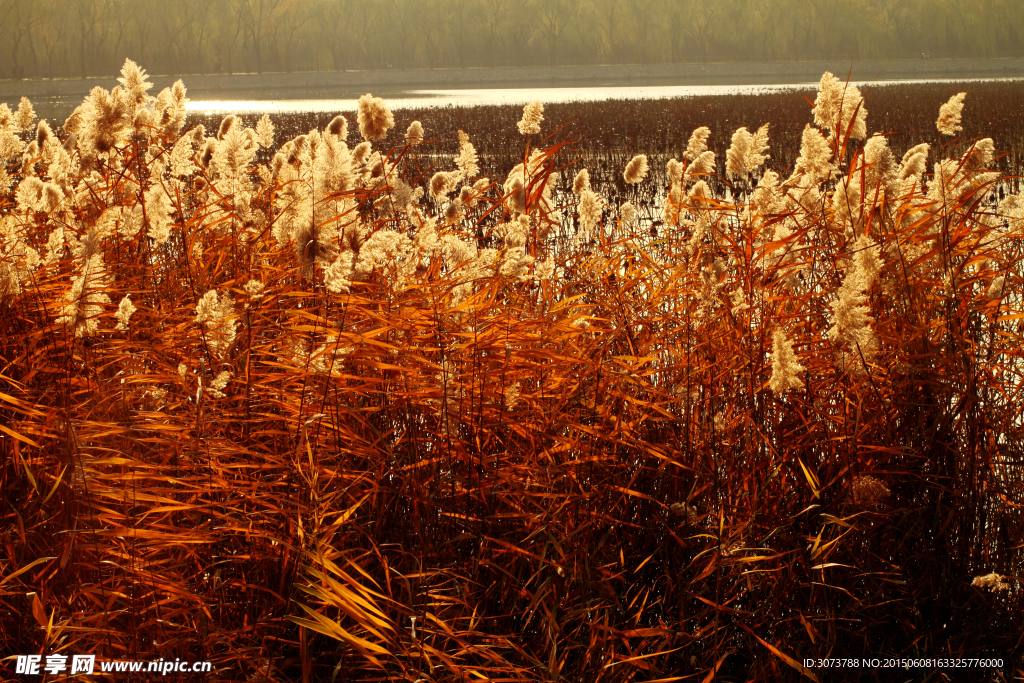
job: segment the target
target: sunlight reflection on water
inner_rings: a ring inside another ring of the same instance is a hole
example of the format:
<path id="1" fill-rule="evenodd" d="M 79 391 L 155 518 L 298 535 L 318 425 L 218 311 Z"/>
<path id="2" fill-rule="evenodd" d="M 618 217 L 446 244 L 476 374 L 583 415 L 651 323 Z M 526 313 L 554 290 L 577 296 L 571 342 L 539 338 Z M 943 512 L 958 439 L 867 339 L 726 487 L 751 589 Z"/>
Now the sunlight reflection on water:
<path id="1" fill-rule="evenodd" d="M 521 105 L 536 99 L 548 104 L 578 101 L 592 101 L 630 99 L 652 99 L 739 94 L 753 94 L 800 88 L 810 88 L 815 84 L 737 86 L 733 85 L 707 86 L 632 86 L 561 88 L 556 87 L 447 90 L 419 90 L 380 94 L 391 109 L 424 109 L 444 106 Z M 192 101 L 187 104 L 188 111 L 210 114 L 226 112 L 277 113 L 348 111 L 356 109 L 357 99 L 300 99 Z"/>
<path id="2" fill-rule="evenodd" d="M 632 99 L 655 99 L 744 94 L 751 95 L 792 90 L 804 90 L 817 88 L 817 82 L 793 84 L 654 86 L 557 87 L 402 91 L 379 94 L 391 109 L 425 109 L 444 106 L 519 105 L 535 100 L 548 104 L 572 102 Z M 187 107 L 190 112 L 209 114 L 228 113 L 313 113 L 351 111 L 357 108 L 357 98 L 321 99 L 273 99 L 206 100 L 198 99 L 188 102 Z M 852 82 L 856 86 L 960 82 L 956 79 L 930 79 Z M 1016 79 L 972 79 L 972 82 L 987 81 L 1004 81 Z"/>

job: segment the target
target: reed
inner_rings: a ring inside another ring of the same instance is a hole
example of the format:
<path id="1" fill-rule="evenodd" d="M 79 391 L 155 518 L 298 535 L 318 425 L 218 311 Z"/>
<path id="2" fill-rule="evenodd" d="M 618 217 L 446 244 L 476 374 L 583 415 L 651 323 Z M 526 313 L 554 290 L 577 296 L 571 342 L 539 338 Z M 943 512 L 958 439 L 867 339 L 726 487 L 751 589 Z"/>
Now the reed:
<path id="1" fill-rule="evenodd" d="M 145 73 L 129 61 L 115 90 L 96 89 L 57 133 L 35 120 L 27 103 L 18 114 L 0 109 L 6 181 L 0 193 L 0 389 L 3 513 L 0 639 L 14 653 L 93 652 L 101 658 L 212 660 L 221 681 L 531 681 L 820 680 L 800 662 L 815 657 L 998 657 L 1005 665 L 991 676 L 1008 681 L 1021 668 L 1021 369 L 1024 196 L 1007 192 L 993 140 L 964 137 L 911 149 L 856 129 L 865 109 L 869 128 L 880 107 L 831 78 L 821 80 L 818 115 L 838 101 L 828 128 L 804 123 L 783 149 L 763 139 L 769 119 L 744 122 L 745 136 L 695 135 L 688 146 L 631 147 L 630 120 L 593 121 L 593 148 L 553 108 L 506 115 L 501 136 L 436 131 L 391 114 L 378 99 L 362 98 L 359 113 L 284 137 L 269 118 L 185 128 L 183 85 L 150 96 Z M 675 125 L 654 103 L 646 120 Z M 972 131 L 969 91 L 962 126 Z"/>

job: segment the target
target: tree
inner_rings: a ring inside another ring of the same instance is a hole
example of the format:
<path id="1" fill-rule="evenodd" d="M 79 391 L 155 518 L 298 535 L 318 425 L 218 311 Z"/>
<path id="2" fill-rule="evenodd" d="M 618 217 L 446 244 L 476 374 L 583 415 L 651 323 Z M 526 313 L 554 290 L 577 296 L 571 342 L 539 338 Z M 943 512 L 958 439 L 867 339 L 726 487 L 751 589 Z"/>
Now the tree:
<path id="1" fill-rule="evenodd" d="M 89 66 L 93 61 L 93 57 L 101 55 L 101 47 L 105 40 L 109 24 L 106 10 L 110 7 L 105 0 L 72 0 L 72 11 L 76 20 L 75 24 L 78 28 L 78 39 L 80 75 L 83 80 L 88 75 Z"/>
<path id="2" fill-rule="evenodd" d="M 557 62 L 557 58 L 567 33 L 567 29 L 575 22 L 580 5 L 574 0 L 542 0 L 534 5 L 538 39 L 545 44 L 548 55 L 548 63 L 553 67 Z"/>
<path id="3" fill-rule="evenodd" d="M 11 78 L 18 79 L 22 78 L 24 74 L 24 68 L 22 64 L 22 53 L 25 47 L 31 40 L 31 33 L 45 20 L 41 12 L 43 8 L 41 4 L 32 0 L 10 0 L 1 12 L 2 22 L 9 32 L 10 36 L 10 62 Z"/>
<path id="4" fill-rule="evenodd" d="M 285 0 L 272 14 L 272 19 L 275 26 L 277 39 L 275 43 L 277 48 L 279 64 L 285 72 L 291 72 L 296 57 L 299 38 L 303 30 L 314 17 L 310 3 L 300 0 Z"/>
<path id="5" fill-rule="evenodd" d="M 483 45 L 475 60 L 476 64 L 494 66 L 502 62 L 503 58 L 507 58 L 507 31 L 513 15 L 520 3 L 513 4 L 510 0 L 478 0 L 472 3 L 473 11 L 471 15 L 472 32 Z"/>
<path id="6" fill-rule="evenodd" d="M 256 72 L 262 75 L 264 67 L 264 58 L 268 44 L 272 44 L 276 27 L 272 19 L 285 0 L 233 0 L 232 7 L 235 17 L 248 45 L 255 64 Z"/>

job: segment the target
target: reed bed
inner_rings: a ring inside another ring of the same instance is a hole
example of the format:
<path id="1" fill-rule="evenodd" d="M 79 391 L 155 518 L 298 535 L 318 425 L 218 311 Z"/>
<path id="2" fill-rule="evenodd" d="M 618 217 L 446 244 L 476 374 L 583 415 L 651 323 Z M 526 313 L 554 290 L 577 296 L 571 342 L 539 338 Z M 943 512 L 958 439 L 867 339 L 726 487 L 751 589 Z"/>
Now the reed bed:
<path id="1" fill-rule="evenodd" d="M 795 89 L 790 91 L 643 100 L 615 100 L 550 104 L 545 106 L 546 131 L 573 140 L 573 153 L 587 165 L 594 183 L 604 190 L 622 189 L 621 169 L 638 148 L 652 159 L 652 173 L 662 180 L 667 159 L 681 156 L 692 130 L 706 125 L 711 131 L 707 146 L 723 160 L 735 130 L 742 126 L 752 129 L 771 121 L 772 154 L 763 167 L 788 176 L 799 154 L 801 135 L 808 118 L 809 102 L 817 96 L 813 89 Z M 1017 191 L 1016 179 L 1024 162 L 1024 94 L 1018 81 L 979 81 L 963 83 L 921 83 L 864 86 L 863 95 L 870 103 L 870 131 L 885 134 L 892 149 L 907 149 L 924 142 L 939 150 L 952 141 L 938 132 L 934 120 L 939 107 L 959 91 L 968 90 L 960 136 L 966 140 L 991 136 L 1000 153 L 993 166 L 1009 177 L 1009 190 Z M 466 107 L 447 107 L 398 112 L 408 120 L 419 119 L 435 140 L 454 140 L 459 129 L 472 134 L 485 173 L 505 172 L 521 160 L 521 141 L 510 135 L 522 109 L 512 104 Z M 306 113 L 276 116 L 278 145 L 315 127 L 324 128 L 333 115 Z M 211 129 L 220 125 L 221 116 L 189 116 L 188 125 L 200 123 Z M 240 117 L 254 126 L 257 116 L 247 115 Z M 400 125 L 393 138 L 397 142 L 404 130 Z"/>
<path id="2" fill-rule="evenodd" d="M 958 107 L 936 99 L 928 122 L 902 127 L 925 138 L 869 135 L 867 127 L 900 130 L 897 111 L 827 75 L 810 101 L 770 105 L 801 126 L 779 132 L 767 110 L 747 111 L 730 101 L 682 116 L 679 102 L 526 108 L 522 113 L 449 110 L 398 123 L 378 99 L 363 98 L 358 113 L 284 131 L 267 118 L 185 124 L 183 85 L 150 97 L 145 73 L 129 61 L 115 90 L 96 89 L 58 132 L 35 120 L 29 104 L 0 114 L 6 183 L 0 196 L 0 391 L 3 511 L 0 640 L 11 653 L 94 652 L 101 658 L 212 660 L 217 681 L 535 681 L 822 680 L 801 662 L 817 657 L 998 658 L 1002 667 L 970 672 L 999 681 L 1021 674 L 1022 306 L 1024 199 L 996 168 L 1006 162 L 969 107 Z M 848 677 L 874 680 L 879 671 L 860 668 Z"/>

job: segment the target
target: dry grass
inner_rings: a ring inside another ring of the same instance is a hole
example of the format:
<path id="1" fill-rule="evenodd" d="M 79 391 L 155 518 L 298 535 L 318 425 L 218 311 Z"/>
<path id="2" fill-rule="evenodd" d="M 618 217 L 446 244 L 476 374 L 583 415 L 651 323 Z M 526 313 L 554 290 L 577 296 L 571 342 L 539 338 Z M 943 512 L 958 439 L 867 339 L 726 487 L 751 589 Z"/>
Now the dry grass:
<path id="1" fill-rule="evenodd" d="M 688 198 L 680 226 L 623 225 L 608 205 L 598 233 L 580 238 L 571 178 L 582 165 L 564 138 L 501 137 L 522 161 L 528 143 L 543 150 L 522 199 L 531 220 L 524 253 L 561 267 L 551 278 L 479 270 L 467 284 L 463 262 L 421 249 L 401 287 L 387 258 L 344 292 L 330 292 L 314 256 L 328 248 L 315 234 L 300 250 L 273 235 L 303 178 L 303 159 L 259 172 L 275 150 L 260 151 L 243 170 L 249 195 L 234 194 L 213 162 L 179 178 L 159 165 L 179 136 L 151 123 L 134 126 L 106 154 L 76 154 L 64 209 L 28 210 L 15 199 L 17 180 L 49 171 L 11 158 L 12 189 L 0 196 L 0 212 L 19 241 L 1 241 L 0 264 L 25 269 L 24 243 L 41 253 L 55 227 L 67 229 L 52 262 L 26 271 L 0 305 L 3 528 L 0 639 L 11 653 L 94 652 L 102 658 L 213 660 L 218 680 L 330 681 L 556 681 L 795 680 L 818 675 L 796 664 L 807 657 L 1003 657 L 1007 676 L 1021 665 L 1021 325 L 1021 223 L 986 197 L 996 182 L 977 168 L 942 202 L 929 201 L 920 185 L 903 195 L 867 194 L 844 227 L 836 199 L 872 171 L 861 142 L 833 135 L 846 172 L 822 183 L 820 199 L 766 209 L 749 201 L 751 185 L 737 182 L 707 202 Z M 407 212 L 390 212 L 382 199 L 453 168 L 454 138 L 434 139 L 425 146 L 379 145 L 395 174 L 389 183 L 370 176 L 335 194 L 308 195 L 313 223 L 327 231 L 348 223 L 417 236 L 426 230 Z M 145 192 L 162 182 L 173 206 L 169 240 L 112 232 L 99 239 L 107 271 L 95 333 L 81 336 L 59 319 L 81 261 L 73 249 L 112 207 L 152 206 Z M 834 303 L 861 234 L 881 247 L 882 269 L 867 295 L 878 354 L 867 359 L 829 339 Z M 494 227 L 511 219 L 506 167 L 461 216 L 445 219 L 446 202 L 419 201 L 440 232 L 508 257 L 514 247 Z M 777 395 L 769 389 L 773 330 L 784 326 L 804 368 L 801 389 Z M 233 339 L 196 322 L 196 307 L 210 289 L 234 296 Z M 660 218 L 666 195 L 664 175 L 619 193 Z M 971 585 L 972 577 L 992 572 L 1010 577 L 1012 588 L 995 593 Z M 115 331 L 117 303 L 128 292 L 136 308 L 127 332 Z M 941 153 L 957 161 L 977 145 L 962 138 Z M 233 376 L 218 398 L 210 383 L 225 369 Z M 988 296 L 996 276 L 1004 278 L 1005 297 Z M 254 278 L 265 285 L 258 298 L 244 288 Z M 542 189 L 560 175 L 548 203 Z"/>

